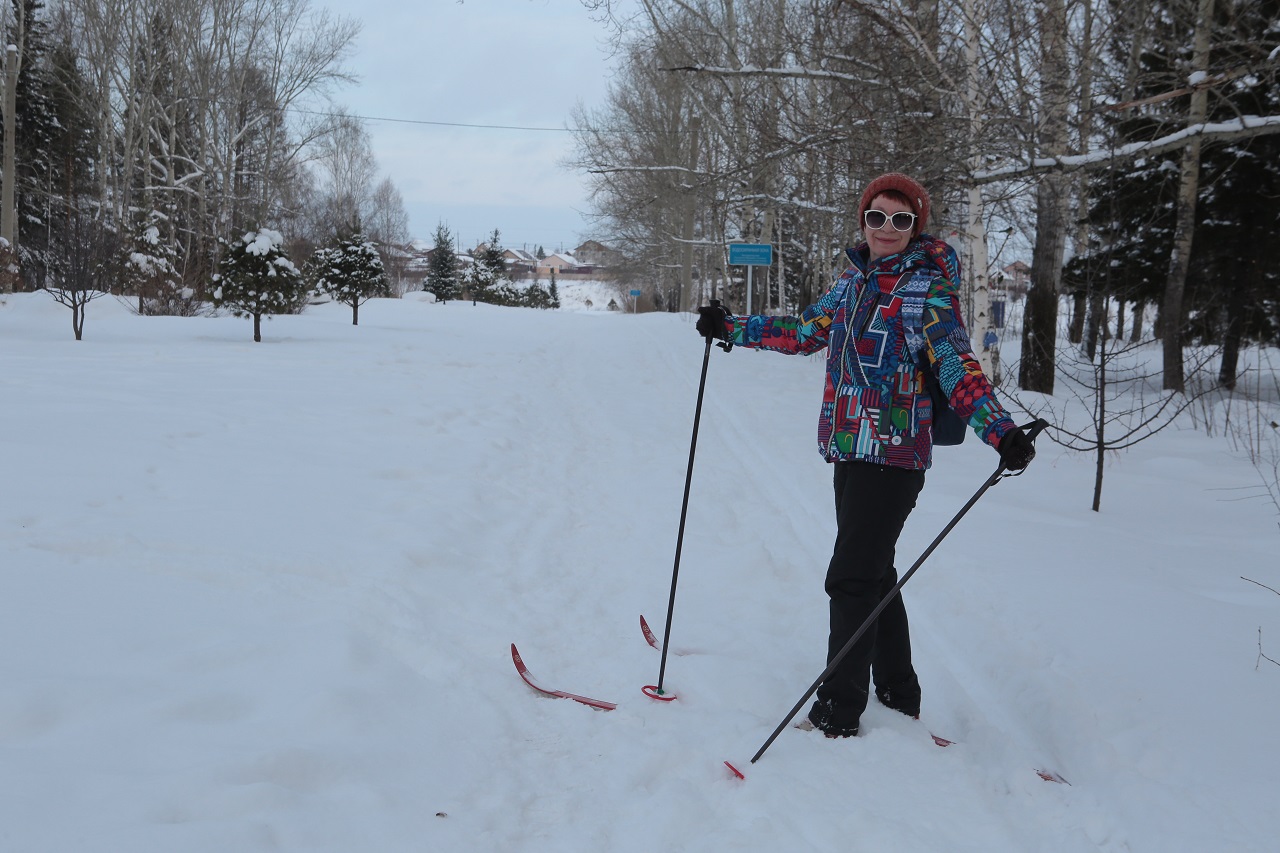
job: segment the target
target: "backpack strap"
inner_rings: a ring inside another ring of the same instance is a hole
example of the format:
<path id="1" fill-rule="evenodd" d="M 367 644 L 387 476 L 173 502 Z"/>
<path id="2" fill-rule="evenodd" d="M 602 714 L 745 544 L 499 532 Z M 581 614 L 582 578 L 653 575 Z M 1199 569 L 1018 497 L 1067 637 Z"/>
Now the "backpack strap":
<path id="1" fill-rule="evenodd" d="M 959 293 L 961 281 L 960 261 L 955 249 L 945 241 L 926 235 L 922 235 L 921 244 L 934 269 L 916 272 L 916 278 L 923 281 L 922 287 L 909 287 L 904 295 L 902 314 L 904 321 L 904 331 L 908 347 L 913 359 L 921 369 L 925 369 L 918 356 L 924 346 L 923 315 L 928 288 L 936 273 L 941 273 L 951 293 Z"/>
<path id="2" fill-rule="evenodd" d="M 903 301 L 900 312 L 903 322 L 904 335 L 911 358 L 922 371 L 927 368 L 921 363 L 920 353 L 925 343 L 923 329 L 923 314 L 928 288 L 933 276 L 920 272 L 916 272 L 909 283 L 899 291 Z"/>

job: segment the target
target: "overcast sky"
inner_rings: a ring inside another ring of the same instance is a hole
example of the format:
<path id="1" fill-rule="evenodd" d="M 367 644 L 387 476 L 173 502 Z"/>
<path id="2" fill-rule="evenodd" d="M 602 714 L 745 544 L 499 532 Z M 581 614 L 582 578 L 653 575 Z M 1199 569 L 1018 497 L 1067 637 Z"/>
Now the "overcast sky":
<path id="1" fill-rule="evenodd" d="M 363 25 L 348 65 L 362 80 L 337 92 L 334 100 L 354 115 L 402 121 L 365 121 L 382 174 L 390 176 L 404 196 L 412 236 L 428 240 L 441 220 L 470 248 L 498 227 L 506 246 L 574 247 L 587 227 L 581 213 L 588 210 L 584 178 L 560 164 L 573 150 L 573 135 L 563 130 L 578 100 L 590 107 L 602 104 L 610 68 L 605 29 L 575 0 L 424 0 L 409 5 L 402 0 L 313 0 L 314 5 L 360 21 Z M 415 122 L 554 128 L 540 131 L 447 127 Z"/>

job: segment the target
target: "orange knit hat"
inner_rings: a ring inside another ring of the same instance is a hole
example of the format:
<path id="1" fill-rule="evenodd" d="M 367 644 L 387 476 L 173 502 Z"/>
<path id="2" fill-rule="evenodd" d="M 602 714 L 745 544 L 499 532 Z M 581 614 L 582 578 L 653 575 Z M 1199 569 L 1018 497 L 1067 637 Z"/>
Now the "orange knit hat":
<path id="1" fill-rule="evenodd" d="M 930 213 L 930 197 L 926 189 L 919 183 L 903 173 L 893 172 L 879 176 L 868 184 L 861 198 L 858 213 L 858 223 L 861 228 L 864 214 L 875 197 L 886 191 L 892 190 L 902 193 L 909 201 L 917 218 L 915 233 L 918 235 L 925 227 Z"/>

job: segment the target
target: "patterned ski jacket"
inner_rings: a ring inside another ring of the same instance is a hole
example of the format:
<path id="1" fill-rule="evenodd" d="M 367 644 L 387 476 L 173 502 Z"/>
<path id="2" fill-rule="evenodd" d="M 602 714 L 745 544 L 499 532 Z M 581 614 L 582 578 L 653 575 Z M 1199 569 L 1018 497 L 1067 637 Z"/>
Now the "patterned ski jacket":
<path id="1" fill-rule="evenodd" d="M 738 315 L 729 318 L 730 340 L 736 345 L 791 354 L 811 354 L 827 347 L 825 388 L 819 416 L 818 449 L 829 462 L 859 460 L 911 469 L 928 469 L 932 455 L 932 403 L 920 368 L 912 358 L 902 308 L 908 300 L 923 300 L 921 339 L 913 347 L 935 374 L 954 411 L 990 446 L 998 448 L 1000 438 L 1015 426 L 999 402 L 974 353 L 962 320 L 958 302 L 959 260 L 952 247 L 928 235 L 922 235 L 902 252 L 869 262 L 866 244 L 846 251 L 851 265 L 820 300 L 796 316 Z"/>

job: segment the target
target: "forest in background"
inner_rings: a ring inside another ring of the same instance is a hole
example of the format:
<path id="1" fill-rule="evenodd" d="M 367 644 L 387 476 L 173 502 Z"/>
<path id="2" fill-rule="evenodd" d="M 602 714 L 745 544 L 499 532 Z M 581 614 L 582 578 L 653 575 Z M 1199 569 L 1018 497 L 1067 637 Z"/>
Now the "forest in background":
<path id="1" fill-rule="evenodd" d="M 3 8 L 3 32 L 10 49 L 4 139 L 13 139 L 5 174 L 0 233 L 8 245 L 0 290 L 108 291 L 133 297 L 144 314 L 193 314 L 209 301 L 217 268 L 229 245 L 246 233 L 268 228 L 282 234 L 285 252 L 300 267 L 318 247 L 360 233 L 378 245 L 389 272 L 401 261 L 391 248 L 408 241 L 408 220 L 400 193 L 389 178 L 382 179 L 362 122 L 332 100 L 337 87 L 354 81 L 343 64 L 360 29 L 359 22 L 313 7 L 307 0 L 14 0 Z"/>
<path id="2" fill-rule="evenodd" d="M 905 171 L 919 178 L 933 193 L 932 231 L 965 247 L 967 321 L 976 341 L 994 326 L 991 299 L 1007 295 L 998 270 L 1029 254 L 1031 262 L 1017 379 L 1021 389 L 1053 394 L 1060 328 L 1094 360 L 1098 341 L 1154 334 L 1164 348 L 1161 382 L 1166 390 L 1185 391 L 1184 348 L 1192 344 L 1214 347 L 1219 384 L 1235 386 L 1242 346 L 1275 344 L 1280 330 L 1280 250 L 1272 236 L 1280 217 L 1280 8 L 1276 0 L 997 0 L 856 2 L 852 0 L 586 0 L 590 9 L 612 25 L 618 71 L 606 103 L 577 110 L 575 165 L 590 176 L 599 236 L 626 253 L 633 275 L 650 284 L 655 307 L 687 311 L 712 295 L 744 307 L 743 269 L 728 266 L 727 243 L 771 243 L 775 258 L 767 278 L 757 269 L 755 310 L 791 310 L 815 301 L 840 267 L 840 250 L 856 237 L 857 200 L 869 179 L 887 170 Z"/>

